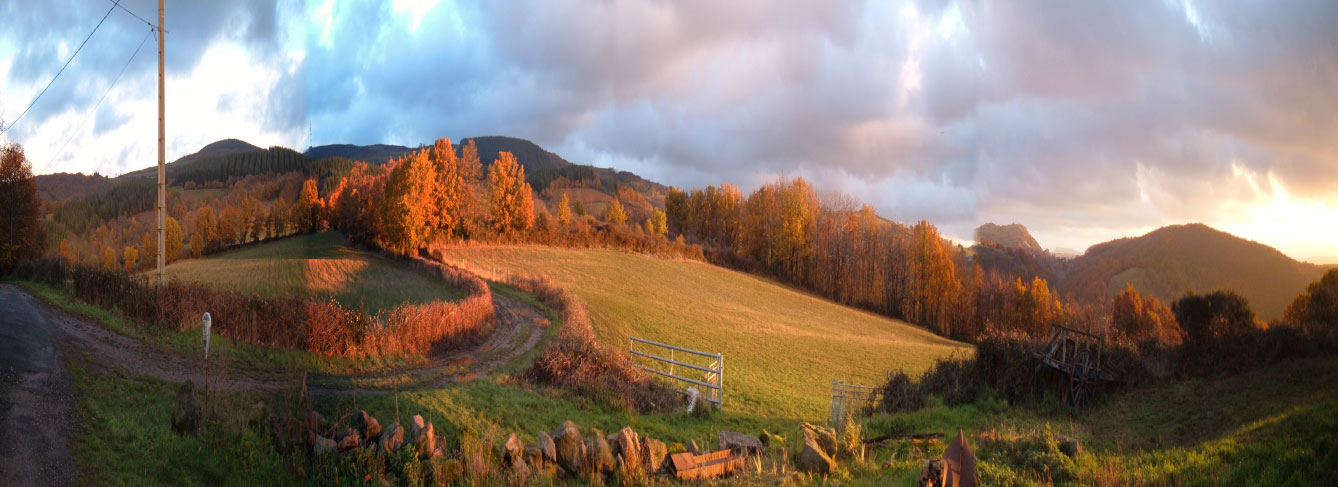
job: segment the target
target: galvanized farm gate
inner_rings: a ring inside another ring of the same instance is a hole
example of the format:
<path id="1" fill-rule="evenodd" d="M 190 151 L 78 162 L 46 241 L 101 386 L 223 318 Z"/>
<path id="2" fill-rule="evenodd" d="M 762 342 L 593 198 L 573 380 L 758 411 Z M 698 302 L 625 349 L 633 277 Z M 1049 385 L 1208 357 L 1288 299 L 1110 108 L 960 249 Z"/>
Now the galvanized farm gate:
<path id="1" fill-rule="evenodd" d="M 723 409 L 723 356 L 719 353 L 709 353 L 668 344 L 630 337 L 629 353 L 634 356 L 642 357 L 651 361 L 653 365 L 660 365 L 659 368 L 641 363 L 636 363 L 642 369 L 671 379 L 699 386 L 705 389 L 701 398 Z M 710 361 L 706 366 L 685 362 L 693 357 L 701 357 Z M 679 372 L 680 368 L 698 372 Z M 686 386 L 680 391 L 687 394 Z M 643 350 L 638 350 L 638 343 Z M 692 374 L 691 376 L 678 374 Z"/>
<path id="2" fill-rule="evenodd" d="M 847 416 L 860 414 L 865 410 L 874 407 L 881 399 L 883 394 L 882 390 L 876 387 L 843 382 L 837 379 L 833 379 L 831 409 L 831 423 L 838 430 L 842 430 Z"/>

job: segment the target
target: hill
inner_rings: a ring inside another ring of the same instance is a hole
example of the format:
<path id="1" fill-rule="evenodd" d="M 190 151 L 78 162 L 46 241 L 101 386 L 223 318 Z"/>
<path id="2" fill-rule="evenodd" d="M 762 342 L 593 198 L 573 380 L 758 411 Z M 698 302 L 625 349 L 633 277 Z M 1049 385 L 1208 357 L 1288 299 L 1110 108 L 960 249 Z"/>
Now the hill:
<path id="1" fill-rule="evenodd" d="M 347 144 L 334 144 L 308 148 L 305 155 L 314 160 L 333 157 L 339 157 L 376 164 L 383 164 L 393 159 L 401 157 L 414 149 L 405 146 L 378 144 L 362 146 Z"/>
<path id="2" fill-rule="evenodd" d="M 104 192 L 112 188 L 116 184 L 114 180 L 97 174 L 87 175 L 80 173 L 56 173 L 50 174 L 37 175 L 34 179 L 38 189 L 39 197 L 45 201 L 59 202 Z"/>
<path id="3" fill-rule="evenodd" d="M 334 299 L 350 309 L 362 309 L 372 313 L 406 302 L 419 303 L 445 299 L 454 300 L 463 296 L 461 292 L 441 281 L 375 254 L 349 248 L 335 231 L 315 234 L 291 237 L 216 254 L 200 259 L 182 260 L 167 266 L 165 270 L 169 277 L 247 293 L 274 296 L 295 296 L 318 299 Z"/>
<path id="4" fill-rule="evenodd" d="M 1085 254 L 1074 259 L 1062 283 L 1063 288 L 1081 298 L 1107 301 L 1130 283 L 1140 291 L 1168 302 L 1179 298 L 1187 292 L 1203 293 L 1222 288 L 1232 289 L 1246 297 L 1259 318 L 1267 320 L 1280 317 L 1284 309 L 1307 285 L 1321 277 L 1323 269 L 1319 266 L 1296 261 L 1271 247 L 1217 230 L 1202 224 L 1166 226 L 1140 237 L 1120 239 L 1092 246 Z"/>
<path id="5" fill-rule="evenodd" d="M 1016 223 L 1005 225 L 997 225 L 993 223 L 985 223 L 974 230 L 975 241 L 982 244 L 989 243 L 997 243 L 1007 248 L 1013 248 L 1037 252 L 1044 252 L 1044 250 L 1023 225 Z"/>
<path id="6" fill-rule="evenodd" d="M 829 410 L 831 380 L 835 378 L 869 384 L 881 381 L 889 371 L 923 372 L 935 359 L 957 353 L 971 353 L 971 346 L 951 341 L 909 324 L 840 305 L 757 276 L 697 262 L 664 259 L 610 250 L 580 250 L 525 246 L 492 246 L 445 249 L 445 258 L 487 274 L 493 272 L 547 275 L 586 302 L 599 340 L 612 348 L 626 350 L 632 336 L 725 355 L 725 409 L 775 418 L 796 418 L 813 421 L 825 420 Z"/>

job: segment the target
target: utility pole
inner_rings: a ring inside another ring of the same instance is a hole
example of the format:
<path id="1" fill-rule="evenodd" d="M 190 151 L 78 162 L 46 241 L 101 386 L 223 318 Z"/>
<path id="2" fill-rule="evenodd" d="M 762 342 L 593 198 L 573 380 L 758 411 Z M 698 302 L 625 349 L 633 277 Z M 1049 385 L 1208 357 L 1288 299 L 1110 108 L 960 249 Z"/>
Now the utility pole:
<path id="1" fill-rule="evenodd" d="M 158 49 L 159 74 L 158 79 L 158 158 L 157 181 L 157 282 L 160 290 L 164 282 L 165 248 L 165 130 L 164 67 L 164 40 L 166 32 L 164 28 L 164 0 L 159 0 Z"/>

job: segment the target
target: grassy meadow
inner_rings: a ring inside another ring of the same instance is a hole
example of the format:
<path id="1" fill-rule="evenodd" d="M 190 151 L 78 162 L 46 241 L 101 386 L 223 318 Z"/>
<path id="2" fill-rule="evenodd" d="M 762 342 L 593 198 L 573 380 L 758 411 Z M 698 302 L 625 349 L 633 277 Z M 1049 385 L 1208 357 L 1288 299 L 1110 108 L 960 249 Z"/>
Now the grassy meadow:
<path id="1" fill-rule="evenodd" d="M 609 346 L 625 351 L 631 336 L 724 355 L 725 409 L 768 417 L 825 421 L 829 414 L 831 383 L 834 378 L 868 384 L 878 383 L 889 370 L 919 373 L 940 357 L 972 353 L 972 347 L 940 337 L 910 324 L 833 303 L 764 278 L 698 262 L 669 260 L 609 250 L 579 250 L 529 246 L 490 246 L 446 249 L 446 257 L 485 274 L 545 274 L 586 302 L 599 340 Z"/>
<path id="2" fill-rule="evenodd" d="M 169 277 L 254 294 L 273 296 L 297 296 L 321 300 L 333 298 L 349 309 L 364 309 L 371 314 L 404 303 L 422 303 L 440 300 L 458 300 L 464 293 L 446 283 L 376 254 L 357 250 L 347 246 L 343 237 L 334 232 L 322 233 L 290 237 L 273 242 L 245 247 L 208 256 L 204 258 L 178 261 L 165 268 Z"/>

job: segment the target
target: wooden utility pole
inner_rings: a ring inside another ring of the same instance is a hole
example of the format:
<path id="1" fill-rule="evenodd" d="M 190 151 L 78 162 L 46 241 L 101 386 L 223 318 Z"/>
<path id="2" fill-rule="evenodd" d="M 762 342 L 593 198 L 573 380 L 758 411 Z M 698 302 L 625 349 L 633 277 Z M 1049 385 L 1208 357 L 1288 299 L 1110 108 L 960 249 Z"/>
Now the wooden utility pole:
<path id="1" fill-rule="evenodd" d="M 158 96 L 158 158 L 157 181 L 157 280 L 159 288 L 163 285 L 164 279 L 165 251 L 165 130 L 164 67 L 164 40 L 166 32 L 164 28 L 164 0 L 159 0 L 158 49 L 159 59 Z"/>

